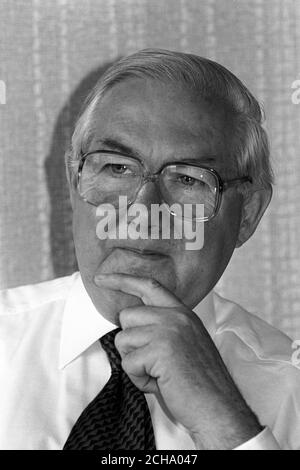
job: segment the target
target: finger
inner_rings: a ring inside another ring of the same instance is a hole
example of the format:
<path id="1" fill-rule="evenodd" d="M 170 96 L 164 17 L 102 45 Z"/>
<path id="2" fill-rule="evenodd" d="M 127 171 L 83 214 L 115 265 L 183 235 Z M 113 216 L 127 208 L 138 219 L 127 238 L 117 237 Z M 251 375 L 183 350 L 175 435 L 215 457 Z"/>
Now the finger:
<path id="1" fill-rule="evenodd" d="M 149 360 L 149 352 L 146 347 L 140 348 L 130 352 L 122 360 L 122 367 L 129 377 L 131 381 L 135 384 L 137 388 L 146 393 L 158 393 L 158 388 L 156 378 L 152 377 L 147 371 L 146 365 Z"/>
<path id="2" fill-rule="evenodd" d="M 106 286 L 110 289 L 119 291 L 139 297 L 145 305 L 149 305 L 167 307 L 177 307 L 183 305 L 178 298 L 154 279 L 148 278 L 143 278 L 122 273 L 115 273 L 113 274 L 97 275 L 95 278 L 95 283 L 100 286 Z"/>
<path id="3" fill-rule="evenodd" d="M 155 326 L 153 325 L 162 324 L 162 323 L 166 314 L 170 313 L 170 309 L 165 307 L 158 307 L 148 306 L 142 305 L 144 306 L 139 306 L 129 307 L 122 309 L 119 313 L 119 320 L 121 328 L 124 330 L 128 328 L 143 327 L 149 326 L 149 328 Z M 175 307 L 173 307 L 172 312 L 174 311 Z"/>
<path id="4" fill-rule="evenodd" d="M 127 354 L 138 348 L 146 346 L 150 343 L 153 336 L 153 327 L 149 326 L 144 327 L 132 327 L 122 330 L 116 335 L 115 340 L 115 345 L 120 354 L 122 358 Z"/>

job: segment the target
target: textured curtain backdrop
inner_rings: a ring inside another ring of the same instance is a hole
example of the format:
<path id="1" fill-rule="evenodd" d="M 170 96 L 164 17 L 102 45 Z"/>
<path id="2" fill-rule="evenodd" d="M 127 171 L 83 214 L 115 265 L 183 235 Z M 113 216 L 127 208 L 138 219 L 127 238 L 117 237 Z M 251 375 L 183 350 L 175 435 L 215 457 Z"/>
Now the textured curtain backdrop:
<path id="1" fill-rule="evenodd" d="M 76 268 L 71 231 L 71 214 L 64 173 L 63 154 L 82 100 L 98 75 L 119 56 L 147 47 L 158 47 L 181 50 L 207 56 L 221 62 L 241 78 L 264 104 L 276 178 L 273 201 L 257 232 L 247 244 L 236 252 L 230 265 L 218 285 L 220 293 L 241 303 L 250 310 L 296 338 L 300 336 L 300 196 L 299 192 L 300 160 L 299 135 L 300 105 L 292 102 L 292 83 L 300 79 L 300 0 L 6 0 L 0 0 L 1 37 L 0 79 L 2 93 L 0 108 L 1 165 L 0 180 L 1 218 L 0 230 L 1 288 L 36 282 L 71 273 Z M 3 98 L 4 83 L 6 87 L 6 105 Z"/>

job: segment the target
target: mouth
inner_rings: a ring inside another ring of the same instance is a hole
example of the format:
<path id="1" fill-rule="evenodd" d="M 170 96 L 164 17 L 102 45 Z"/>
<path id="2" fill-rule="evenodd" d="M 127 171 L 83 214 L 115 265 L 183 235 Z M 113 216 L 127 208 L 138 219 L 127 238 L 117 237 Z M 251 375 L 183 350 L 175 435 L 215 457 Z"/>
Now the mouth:
<path id="1" fill-rule="evenodd" d="M 145 249 L 140 249 L 127 247 L 123 247 L 121 248 L 117 248 L 115 249 L 120 249 L 126 251 L 127 251 L 140 258 L 148 260 L 158 260 L 163 258 L 167 258 L 168 256 L 164 253 L 157 251 Z"/>
<path id="2" fill-rule="evenodd" d="M 157 279 L 162 285 L 166 285 L 167 289 L 173 289 L 175 285 L 174 283 L 175 276 L 172 275 L 174 269 L 172 257 L 170 251 L 164 250 L 162 246 L 157 244 L 147 245 L 129 246 L 124 244 L 123 246 L 118 245 L 111 248 L 105 259 L 101 263 L 97 271 L 99 274 L 120 273 L 126 274 L 138 277 Z"/>

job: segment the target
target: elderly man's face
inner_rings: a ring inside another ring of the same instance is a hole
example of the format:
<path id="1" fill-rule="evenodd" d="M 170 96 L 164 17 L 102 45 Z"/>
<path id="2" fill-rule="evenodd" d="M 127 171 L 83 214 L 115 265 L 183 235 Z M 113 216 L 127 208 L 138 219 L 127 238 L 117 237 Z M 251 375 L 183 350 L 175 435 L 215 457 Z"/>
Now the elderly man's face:
<path id="1" fill-rule="evenodd" d="M 104 97 L 98 107 L 93 124 L 93 137 L 88 150 L 118 150 L 123 149 L 123 153 L 132 155 L 138 154 L 149 172 L 156 173 L 165 163 L 186 160 L 195 160 L 213 168 L 225 179 L 236 177 L 234 160 L 230 155 L 230 128 L 232 124 L 230 118 L 222 107 L 208 103 L 199 97 L 196 92 L 182 88 L 178 85 L 168 85 L 149 79 L 129 79 L 122 83 L 114 86 Z M 114 272 L 154 278 L 192 308 L 212 289 L 224 270 L 236 245 L 241 217 L 242 198 L 233 187 L 223 194 L 221 206 L 217 216 L 210 221 L 204 223 L 204 247 L 200 250 L 186 250 L 185 240 L 166 239 L 154 240 L 100 240 L 96 234 L 96 207 L 85 202 L 81 199 L 76 190 L 72 188 L 73 226 L 76 251 L 79 267 L 85 286 L 97 309 L 107 318 L 117 323 L 117 315 L 120 310 L 128 306 L 137 305 L 142 301 L 136 297 L 119 292 L 97 287 L 94 282 L 94 275 Z M 162 204 L 156 182 L 147 182 L 141 189 L 135 202 L 145 204 L 149 209 L 152 204 Z M 131 250 L 132 248 L 145 249 L 152 253 L 140 254 Z"/>

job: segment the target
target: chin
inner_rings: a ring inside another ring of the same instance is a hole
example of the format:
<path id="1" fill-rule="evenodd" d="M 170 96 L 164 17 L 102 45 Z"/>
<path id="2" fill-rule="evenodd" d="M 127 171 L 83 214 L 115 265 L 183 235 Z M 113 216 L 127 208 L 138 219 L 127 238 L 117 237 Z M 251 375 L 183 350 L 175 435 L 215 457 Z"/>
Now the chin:
<path id="1" fill-rule="evenodd" d="M 135 296 L 130 295 L 122 292 L 105 289 L 101 289 L 94 285 L 87 290 L 98 312 L 108 320 L 118 326 L 119 326 L 119 314 L 122 309 L 129 307 L 140 306 L 144 304 L 141 299 Z"/>

